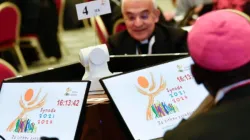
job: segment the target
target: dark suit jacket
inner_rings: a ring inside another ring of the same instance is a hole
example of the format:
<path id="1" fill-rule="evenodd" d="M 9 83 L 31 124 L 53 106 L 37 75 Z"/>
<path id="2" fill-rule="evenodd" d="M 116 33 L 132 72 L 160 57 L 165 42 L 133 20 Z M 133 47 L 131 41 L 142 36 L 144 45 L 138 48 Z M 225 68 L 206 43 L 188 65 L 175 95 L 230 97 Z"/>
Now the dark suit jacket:
<path id="1" fill-rule="evenodd" d="M 187 32 L 181 29 L 174 28 L 172 27 L 168 27 L 164 25 L 160 24 L 156 24 L 156 27 L 154 32 L 155 38 L 155 42 L 152 48 L 152 52 L 153 54 L 172 53 L 187 52 L 186 42 L 187 36 Z M 131 37 L 127 31 L 123 31 L 112 36 L 108 39 L 108 43 L 110 54 L 116 55 L 131 54 L 136 54 L 136 45 L 137 41 Z"/>
<path id="2" fill-rule="evenodd" d="M 40 7 L 41 3 L 40 0 L 31 0 L 25 1 L 21 0 L 17 0 L 16 3 L 16 4 L 19 8 L 20 9 L 22 18 L 21 22 L 21 30 L 20 32 L 23 36 L 23 34 L 32 34 L 37 33 L 38 23 L 39 16 L 40 12 Z"/>
<path id="3" fill-rule="evenodd" d="M 208 112 L 204 113 L 182 123 L 177 127 L 173 130 L 166 133 L 163 140 L 249 140 L 250 138 L 249 132 L 250 132 L 249 125 L 250 127 L 250 118 L 249 120 L 250 112 L 250 84 L 242 87 L 235 89 L 227 93 L 223 99 L 213 108 Z"/>

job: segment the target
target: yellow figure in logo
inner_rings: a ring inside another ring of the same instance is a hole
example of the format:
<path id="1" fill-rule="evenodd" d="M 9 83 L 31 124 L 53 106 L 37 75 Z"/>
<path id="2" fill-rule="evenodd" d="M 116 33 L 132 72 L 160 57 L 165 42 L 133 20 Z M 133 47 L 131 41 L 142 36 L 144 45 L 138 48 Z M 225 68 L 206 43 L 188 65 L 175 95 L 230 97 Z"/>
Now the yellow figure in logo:
<path id="1" fill-rule="evenodd" d="M 156 89 L 156 85 L 152 73 L 150 73 L 151 77 L 151 86 L 149 87 L 149 83 L 147 79 L 143 76 L 138 77 L 138 84 L 140 85 L 140 89 L 139 87 L 136 87 L 138 91 L 139 92 L 144 95 L 148 96 L 149 98 L 149 103 L 147 108 L 146 117 L 147 120 L 151 120 L 153 119 L 152 116 L 151 106 L 154 104 L 154 98 L 162 91 L 166 88 L 166 83 L 167 82 L 163 81 L 163 77 L 161 75 L 160 86 L 159 85 L 158 89 Z M 144 90 L 146 89 L 149 88 L 149 92 Z"/>
<path id="2" fill-rule="evenodd" d="M 22 95 L 19 102 L 20 107 L 23 109 L 19 116 L 8 126 L 7 131 L 11 132 L 14 127 L 15 127 L 16 121 L 17 121 L 23 117 L 26 113 L 32 111 L 41 107 L 45 104 L 45 101 L 47 94 L 40 100 L 42 101 L 37 102 L 38 99 L 41 92 L 41 88 L 39 91 L 36 97 L 31 102 L 32 96 L 33 98 L 34 93 L 33 89 L 28 89 L 26 92 L 24 98 L 26 104 L 27 102 L 27 105 L 25 105 L 23 100 Z"/>

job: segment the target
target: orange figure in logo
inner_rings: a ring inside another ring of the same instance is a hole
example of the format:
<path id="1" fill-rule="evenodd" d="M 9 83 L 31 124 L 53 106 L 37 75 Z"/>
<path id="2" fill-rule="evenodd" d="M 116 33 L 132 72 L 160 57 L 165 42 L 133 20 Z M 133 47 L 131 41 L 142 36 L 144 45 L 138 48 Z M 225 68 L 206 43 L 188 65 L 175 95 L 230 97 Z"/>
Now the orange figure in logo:
<path id="1" fill-rule="evenodd" d="M 21 97 L 19 103 L 20 107 L 23 109 L 19 116 L 8 126 L 7 131 L 12 131 L 12 129 L 13 129 L 15 125 L 17 120 L 22 119 L 23 116 L 28 112 L 32 111 L 41 107 L 45 104 L 45 101 L 47 94 L 40 100 L 42 101 L 37 102 L 38 99 L 41 92 L 41 88 L 39 91 L 36 97 L 32 100 L 31 100 L 34 94 L 34 93 L 33 89 L 28 89 L 25 94 L 24 97 L 24 98 L 26 105 L 24 103 L 22 96 Z"/>
<path id="2" fill-rule="evenodd" d="M 150 73 L 152 81 L 151 82 L 151 86 L 149 87 L 149 83 L 147 79 L 143 76 L 138 77 L 138 83 L 140 86 L 140 88 L 136 87 L 138 91 L 139 92 L 144 95 L 148 96 L 149 98 L 149 102 L 146 114 L 146 118 L 147 120 L 151 120 L 153 119 L 152 116 L 151 106 L 154 104 L 154 98 L 162 91 L 166 88 L 166 83 L 167 82 L 163 81 L 163 77 L 161 75 L 161 78 L 160 85 L 158 89 L 156 89 L 156 85 L 152 73 Z M 146 89 L 149 88 L 149 92 L 144 90 Z M 144 89 L 141 89 L 142 88 Z"/>

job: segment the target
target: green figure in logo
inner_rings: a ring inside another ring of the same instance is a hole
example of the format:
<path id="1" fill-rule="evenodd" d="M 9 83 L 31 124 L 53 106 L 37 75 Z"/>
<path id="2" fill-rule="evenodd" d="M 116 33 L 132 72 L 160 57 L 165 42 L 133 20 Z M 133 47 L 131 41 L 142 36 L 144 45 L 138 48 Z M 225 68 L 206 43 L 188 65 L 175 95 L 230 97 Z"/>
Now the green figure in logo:
<path id="1" fill-rule="evenodd" d="M 174 114 L 175 112 L 176 114 L 176 111 L 172 104 L 169 104 L 170 107 Z"/>
<path id="2" fill-rule="evenodd" d="M 158 112 L 157 111 L 154 105 L 151 106 L 151 107 L 154 114 L 155 114 L 155 118 L 159 118 Z"/>
<path id="3" fill-rule="evenodd" d="M 179 112 L 178 107 L 175 105 L 173 105 L 173 107 L 175 111 L 175 112 Z"/>
<path id="4" fill-rule="evenodd" d="M 14 132 L 18 132 L 19 128 L 20 120 L 19 118 L 16 123 L 16 127 L 14 131 Z"/>
<path id="5" fill-rule="evenodd" d="M 174 109 L 171 104 L 168 104 L 168 107 L 170 114 L 175 113 Z"/>
<path id="6" fill-rule="evenodd" d="M 31 123 L 30 130 L 29 128 L 29 133 L 33 133 L 35 125 L 34 123 Z"/>
<path id="7" fill-rule="evenodd" d="M 33 129 L 32 133 L 36 133 L 37 129 L 38 128 L 34 125 L 36 124 L 33 125 Z"/>

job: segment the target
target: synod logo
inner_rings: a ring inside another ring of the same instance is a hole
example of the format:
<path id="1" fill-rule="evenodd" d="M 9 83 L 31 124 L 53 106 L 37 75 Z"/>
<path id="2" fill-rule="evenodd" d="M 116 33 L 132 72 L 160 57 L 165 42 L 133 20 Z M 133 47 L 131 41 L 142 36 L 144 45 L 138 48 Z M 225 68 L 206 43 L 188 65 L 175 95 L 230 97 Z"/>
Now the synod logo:
<path id="1" fill-rule="evenodd" d="M 164 89 L 165 91 L 166 85 L 166 81 L 164 81 L 162 75 L 160 80 L 160 84 L 157 88 L 154 77 L 152 73 L 150 73 L 151 79 L 150 83 L 149 81 L 146 77 L 142 76 L 139 76 L 137 79 L 137 80 L 139 87 L 136 87 L 138 92 L 143 95 L 144 95 L 148 97 L 148 104 L 146 112 L 146 120 L 151 120 L 153 119 L 153 115 L 152 113 L 153 111 L 155 115 L 155 119 L 156 118 L 160 116 L 163 116 L 164 112 L 162 107 L 154 103 L 154 98 L 160 94 Z"/>
<path id="2" fill-rule="evenodd" d="M 151 79 L 151 83 L 146 77 L 142 76 L 138 76 L 137 80 L 139 87 L 136 87 L 138 92 L 142 94 L 143 95 L 148 96 L 148 104 L 146 112 L 146 120 L 153 120 L 153 118 L 160 118 L 173 113 L 179 112 L 179 110 L 176 105 L 175 105 L 171 103 L 161 102 L 159 101 L 155 102 L 154 99 L 157 96 L 163 91 L 166 89 L 166 81 L 164 81 L 162 75 L 160 80 L 160 84 L 157 88 L 154 77 L 152 73 L 150 73 Z"/>
<path id="3" fill-rule="evenodd" d="M 39 108 L 43 107 L 45 105 L 47 94 L 40 100 L 39 101 L 39 96 L 41 92 L 41 88 L 38 93 L 34 98 L 33 97 L 34 94 L 34 93 L 33 89 L 28 89 L 24 95 L 24 100 L 22 96 L 20 97 L 19 104 L 22 109 L 22 112 L 11 122 L 6 131 L 10 132 L 23 133 L 35 133 L 37 128 L 34 122 L 31 122 L 31 120 L 25 116 L 27 113 Z M 32 101 L 32 97 L 33 99 Z"/>

